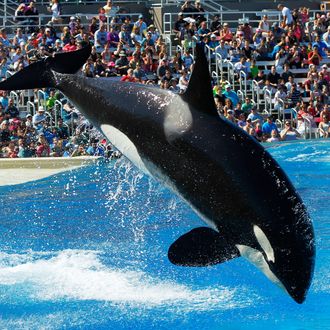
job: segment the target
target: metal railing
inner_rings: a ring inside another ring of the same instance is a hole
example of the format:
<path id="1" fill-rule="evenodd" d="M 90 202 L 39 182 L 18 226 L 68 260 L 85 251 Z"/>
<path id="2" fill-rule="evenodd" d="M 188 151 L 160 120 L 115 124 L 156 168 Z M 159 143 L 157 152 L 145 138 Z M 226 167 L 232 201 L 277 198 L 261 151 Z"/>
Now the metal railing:
<path id="1" fill-rule="evenodd" d="M 265 108 L 269 113 L 271 116 L 273 113 L 273 99 L 272 94 L 270 90 L 266 89 L 266 87 L 263 88 L 265 104 Z"/>
<path id="2" fill-rule="evenodd" d="M 247 94 L 247 75 L 244 71 L 240 70 L 239 73 L 239 85 L 240 91 L 241 89 L 246 96 Z"/>
<path id="3" fill-rule="evenodd" d="M 43 90 L 38 90 L 37 93 L 37 100 L 38 110 L 40 106 L 46 107 L 47 95 Z"/>
<path id="4" fill-rule="evenodd" d="M 58 114 L 62 115 L 63 107 L 63 105 L 61 101 L 57 100 L 55 102 L 54 109 L 55 125 L 56 127 L 58 124 Z"/>
<path id="5" fill-rule="evenodd" d="M 314 123 L 311 119 L 307 117 L 303 117 L 304 123 L 304 138 L 307 139 L 307 138 L 312 139 L 312 135 L 313 133 L 315 137 L 318 137 L 319 132 L 317 127 L 314 127 Z"/>
<path id="6" fill-rule="evenodd" d="M 214 16 L 218 14 L 221 25 L 226 22 L 232 28 L 236 28 L 238 24 L 249 23 L 253 28 L 257 28 L 262 16 L 265 14 L 267 14 L 269 18 L 269 23 L 276 22 L 280 22 L 282 19 L 282 15 L 280 11 L 273 11 L 263 10 L 258 12 L 252 11 L 223 10 L 215 10 L 217 11 L 212 11 L 197 13 L 185 13 L 185 15 L 194 15 L 203 14 L 209 23 L 210 22 L 209 18 Z M 177 19 L 178 13 L 170 13 L 168 12 L 163 14 L 163 33 L 169 34 L 173 34 L 172 31 L 174 23 Z M 319 10 L 310 10 L 309 13 L 311 19 L 314 19 Z"/>
<path id="7" fill-rule="evenodd" d="M 212 53 L 213 53 L 210 47 L 206 44 L 205 47 L 206 52 L 207 54 L 206 53 L 208 60 L 208 66 L 210 73 L 211 71 L 211 67 L 212 57 Z"/>
<path id="8" fill-rule="evenodd" d="M 13 99 L 14 100 L 14 104 L 17 106 L 19 106 L 20 102 L 20 99 L 18 95 L 15 91 L 11 91 L 9 95 L 9 97 Z"/>
<path id="9" fill-rule="evenodd" d="M 27 110 L 28 114 L 32 114 L 30 115 L 34 116 L 36 112 L 35 104 L 33 102 L 29 101 L 27 103 Z"/>
<path id="10" fill-rule="evenodd" d="M 15 16 L 9 15 L 0 15 L 0 26 L 5 27 L 9 29 L 24 28 L 38 28 L 45 25 L 52 20 L 52 14 L 40 14 L 36 16 L 20 16 L 18 20 Z M 75 17 L 80 17 L 83 24 L 89 23 L 92 17 L 98 17 L 100 13 L 75 13 Z M 61 28 L 68 25 L 69 20 L 72 15 L 67 14 L 65 15 L 61 15 L 62 22 L 53 23 L 54 28 Z M 105 15 L 106 19 L 107 19 L 106 24 L 108 28 L 117 24 L 118 23 L 111 23 L 112 17 L 124 17 L 128 15 L 127 13 L 117 13 L 112 15 Z M 137 20 L 141 12 L 128 13 L 133 21 Z"/>
<path id="11" fill-rule="evenodd" d="M 227 62 L 227 80 L 233 87 L 235 83 L 235 79 L 234 72 L 235 72 L 234 65 L 232 62 L 228 61 Z"/>

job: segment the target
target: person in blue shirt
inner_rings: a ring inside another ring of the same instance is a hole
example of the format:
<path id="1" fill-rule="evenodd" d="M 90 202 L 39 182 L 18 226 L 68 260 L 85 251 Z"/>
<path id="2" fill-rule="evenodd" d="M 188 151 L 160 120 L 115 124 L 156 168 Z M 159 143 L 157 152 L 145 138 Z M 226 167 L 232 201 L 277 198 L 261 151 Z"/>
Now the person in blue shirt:
<path id="1" fill-rule="evenodd" d="M 204 37 L 211 35 L 211 31 L 207 28 L 207 23 L 206 21 L 202 21 L 200 25 L 200 27 L 197 32 L 198 35 L 201 41 Z"/>
<path id="2" fill-rule="evenodd" d="M 319 35 L 317 35 L 313 44 L 312 43 L 312 47 L 315 47 L 315 45 L 318 49 L 319 54 L 323 57 L 321 58 L 326 58 L 327 56 L 328 47 L 326 43 L 322 40 L 321 39 Z"/>
<path id="3" fill-rule="evenodd" d="M 231 85 L 229 84 L 228 83 L 225 87 L 225 92 L 223 93 L 222 94 L 223 97 L 228 98 L 232 101 L 232 104 L 234 108 L 235 108 L 238 102 L 239 102 L 239 98 L 235 91 L 231 90 Z"/>
<path id="4" fill-rule="evenodd" d="M 153 53 L 155 53 L 155 44 L 153 39 L 152 38 L 152 33 L 150 32 L 148 32 L 145 38 L 144 37 L 141 43 L 142 52 L 144 50 L 152 50 Z"/>
<path id="5" fill-rule="evenodd" d="M 278 134 L 278 130 L 276 125 L 273 121 L 272 117 L 271 116 L 267 117 L 267 121 L 262 125 L 262 131 L 265 136 L 270 137 L 272 131 L 275 130 Z"/>
<path id="6" fill-rule="evenodd" d="M 257 112 L 257 108 L 254 106 L 253 106 L 250 113 L 247 118 L 247 119 L 251 119 L 252 124 L 255 125 L 258 123 L 263 124 L 263 119 L 262 115 L 261 115 Z"/>
<path id="7" fill-rule="evenodd" d="M 211 34 L 210 39 L 207 44 L 208 44 L 208 46 L 212 49 L 210 50 L 215 51 L 215 49 L 218 45 L 219 47 L 219 42 L 216 38 L 216 35 L 215 34 Z"/>
<path id="8" fill-rule="evenodd" d="M 93 156 L 104 156 L 104 148 L 103 148 L 96 143 L 98 142 L 93 141 L 91 145 L 88 147 L 86 151 L 88 155 Z"/>
<path id="9" fill-rule="evenodd" d="M 186 70 L 190 70 L 191 66 L 194 62 L 194 58 L 193 57 L 190 53 L 190 49 L 186 48 L 184 53 L 182 57 L 183 65 L 185 69 Z"/>
<path id="10" fill-rule="evenodd" d="M 7 108 L 9 103 L 9 99 L 7 91 L 3 91 L 2 96 L 0 98 L 0 103 L 2 104 L 3 108 Z"/>

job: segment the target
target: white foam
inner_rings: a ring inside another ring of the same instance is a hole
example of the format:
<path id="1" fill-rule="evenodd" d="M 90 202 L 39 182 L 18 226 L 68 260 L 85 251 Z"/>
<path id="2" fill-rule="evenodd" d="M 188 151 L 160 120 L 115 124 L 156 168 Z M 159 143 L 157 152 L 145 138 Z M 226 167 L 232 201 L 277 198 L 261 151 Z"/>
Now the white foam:
<path id="1" fill-rule="evenodd" d="M 118 303 L 140 304 L 139 306 L 183 305 L 186 310 L 209 310 L 215 308 L 220 309 L 243 308 L 253 303 L 253 298 L 241 288 L 230 289 L 223 287 L 209 287 L 195 290 L 185 285 L 153 277 L 140 270 L 136 271 L 121 269 L 110 268 L 102 264 L 99 254 L 95 251 L 79 250 L 66 250 L 55 254 L 49 254 L 48 259 L 42 254 L 27 253 L 26 255 L 0 254 L 0 285 L 11 286 L 24 286 L 24 295 L 28 295 L 30 299 L 43 301 L 70 300 L 84 300 L 107 301 Z M 242 301 L 242 295 L 246 296 Z"/>
<path id="2" fill-rule="evenodd" d="M 329 161 L 330 159 L 329 154 L 328 156 L 328 151 L 315 151 L 313 152 L 305 153 L 301 153 L 297 154 L 292 157 L 286 159 L 286 161 L 293 162 L 325 162 L 325 163 Z"/>

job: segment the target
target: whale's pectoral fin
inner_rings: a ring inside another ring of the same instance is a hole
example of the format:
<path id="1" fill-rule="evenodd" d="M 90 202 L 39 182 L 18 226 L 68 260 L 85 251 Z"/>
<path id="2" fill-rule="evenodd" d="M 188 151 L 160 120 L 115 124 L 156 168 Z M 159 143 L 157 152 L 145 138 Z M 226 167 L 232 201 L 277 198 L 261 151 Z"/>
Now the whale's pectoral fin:
<path id="1" fill-rule="evenodd" d="M 171 262 L 176 265 L 189 266 L 205 266 L 212 265 L 224 262 L 234 258 L 240 256 L 238 249 L 235 246 L 228 244 L 226 239 L 213 229 L 206 227 L 199 227 L 201 228 L 196 228 L 178 238 L 170 247 L 168 253 L 168 257 Z"/>

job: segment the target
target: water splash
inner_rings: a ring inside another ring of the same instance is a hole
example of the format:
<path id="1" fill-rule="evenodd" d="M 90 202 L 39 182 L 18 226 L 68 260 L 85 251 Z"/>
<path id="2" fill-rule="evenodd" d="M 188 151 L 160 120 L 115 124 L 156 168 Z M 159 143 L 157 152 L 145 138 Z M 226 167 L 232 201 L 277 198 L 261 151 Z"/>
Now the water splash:
<path id="1" fill-rule="evenodd" d="M 22 286 L 20 294 L 29 296 L 32 301 L 69 301 L 82 300 L 105 301 L 114 303 L 152 307 L 177 305 L 186 311 L 191 310 L 206 310 L 215 309 L 224 310 L 236 308 L 243 308 L 252 304 L 252 297 L 242 302 L 242 288 L 208 287 L 201 289 L 195 289 L 188 286 L 150 276 L 146 273 L 138 270 L 120 269 L 105 266 L 102 262 L 100 253 L 95 251 L 81 250 L 67 250 L 56 253 L 52 252 L 45 252 L 41 253 L 30 251 L 24 254 L 0 254 L 0 286 Z M 1 299 L 4 303 L 7 298 L 5 295 Z"/>

